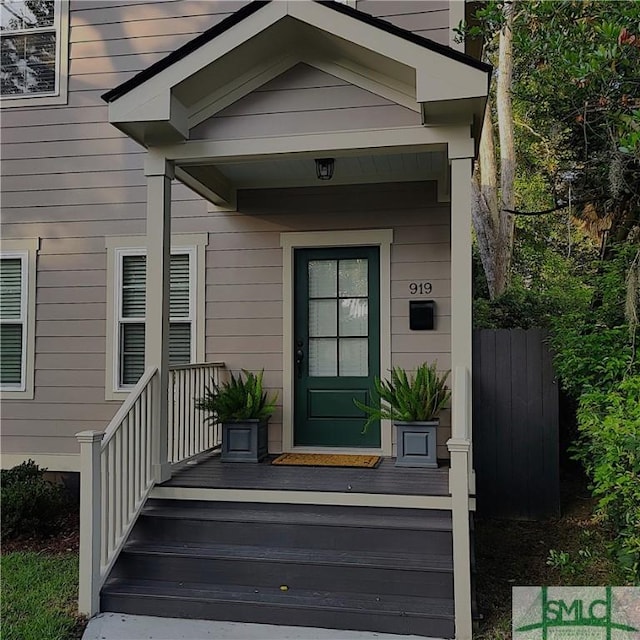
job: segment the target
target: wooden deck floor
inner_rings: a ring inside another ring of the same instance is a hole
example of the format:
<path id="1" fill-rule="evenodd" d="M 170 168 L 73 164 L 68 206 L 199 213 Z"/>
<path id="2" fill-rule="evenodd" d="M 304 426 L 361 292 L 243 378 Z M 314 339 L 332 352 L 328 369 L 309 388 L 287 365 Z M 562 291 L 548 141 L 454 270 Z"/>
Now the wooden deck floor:
<path id="1" fill-rule="evenodd" d="M 393 459 L 385 458 L 376 469 L 356 468 L 272 466 L 269 459 L 259 464 L 243 463 L 221 463 L 218 453 L 206 453 L 175 466 L 172 479 L 159 486 L 166 487 L 183 487 L 192 488 L 297 491 L 332 492 L 420 496 L 449 496 L 447 466 L 436 469 L 395 468 Z"/>

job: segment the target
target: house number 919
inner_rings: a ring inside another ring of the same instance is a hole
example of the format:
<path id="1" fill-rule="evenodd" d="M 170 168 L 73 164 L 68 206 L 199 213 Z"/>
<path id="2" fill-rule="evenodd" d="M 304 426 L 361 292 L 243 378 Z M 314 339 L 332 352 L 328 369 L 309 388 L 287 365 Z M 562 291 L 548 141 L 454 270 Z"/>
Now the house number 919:
<path id="1" fill-rule="evenodd" d="M 432 284 L 429 282 L 411 282 L 409 285 L 409 290 L 412 295 L 427 295 L 432 293 Z"/>

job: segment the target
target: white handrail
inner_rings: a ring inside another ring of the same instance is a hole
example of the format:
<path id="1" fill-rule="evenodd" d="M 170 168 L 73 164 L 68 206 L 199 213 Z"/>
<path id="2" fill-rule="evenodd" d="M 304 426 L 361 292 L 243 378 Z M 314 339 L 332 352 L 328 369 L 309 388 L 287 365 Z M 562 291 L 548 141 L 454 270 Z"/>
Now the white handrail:
<path id="1" fill-rule="evenodd" d="M 146 387 L 157 371 L 157 368 L 150 367 L 143 374 L 139 380 L 114 416 L 104 432 L 102 443 L 103 450 L 108 443 L 117 429 L 129 412 L 139 396 L 142 390 Z"/>
<path id="2" fill-rule="evenodd" d="M 225 365 L 220 362 L 209 362 L 174 366 L 170 367 L 169 375 L 168 448 L 168 461 L 174 464 L 207 450 L 220 446 L 221 440 L 220 425 L 210 422 L 206 413 L 195 408 L 197 400 L 203 397 L 207 388 L 213 384 L 218 385 L 221 380 L 221 373 Z"/>

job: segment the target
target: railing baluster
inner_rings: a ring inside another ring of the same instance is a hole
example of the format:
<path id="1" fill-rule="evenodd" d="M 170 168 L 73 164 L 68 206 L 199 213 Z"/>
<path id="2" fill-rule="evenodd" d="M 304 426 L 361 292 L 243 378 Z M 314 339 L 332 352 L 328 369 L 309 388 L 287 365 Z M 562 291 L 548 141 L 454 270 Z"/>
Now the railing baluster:
<path id="1" fill-rule="evenodd" d="M 116 531 L 115 526 L 115 509 L 116 487 L 116 471 L 114 449 L 114 440 L 112 439 L 108 444 L 109 481 L 109 486 L 107 514 L 108 525 L 109 531 L 108 540 L 107 557 L 109 557 L 115 546 Z"/>
<path id="2" fill-rule="evenodd" d="M 114 547 L 118 540 L 122 526 L 122 443 L 122 429 L 117 430 L 114 437 L 115 461 L 115 469 L 117 470 L 116 481 L 115 504 L 114 503 L 115 519 L 115 532 Z"/>
<path id="3" fill-rule="evenodd" d="M 101 569 L 107 562 L 108 530 L 108 522 L 107 501 L 108 489 L 107 485 L 109 464 L 108 453 L 109 453 L 108 449 L 103 452 L 101 462 L 102 481 L 101 484 L 101 509 L 102 513 L 101 524 Z"/>
<path id="4" fill-rule="evenodd" d="M 186 398 L 189 422 L 191 426 L 192 436 L 192 450 L 191 454 L 192 456 L 200 451 L 199 447 L 198 432 L 196 428 L 193 403 L 192 401 L 193 391 L 195 387 L 195 371 L 191 368 L 188 372 L 189 388 Z"/>
<path id="5" fill-rule="evenodd" d="M 174 396 L 175 411 L 177 426 L 178 439 L 177 456 L 177 460 L 181 460 L 184 459 L 185 442 L 184 433 L 184 422 L 182 418 L 181 396 L 182 397 L 181 391 L 182 371 L 176 369 L 175 398 Z"/>
<path id="6" fill-rule="evenodd" d="M 135 483 L 135 461 L 137 452 L 135 448 L 135 433 L 138 428 L 138 424 L 136 420 L 136 409 L 139 401 L 135 401 L 128 426 L 129 433 L 128 444 L 129 451 L 128 456 L 129 467 L 128 470 L 128 483 L 127 490 L 128 494 L 127 523 L 135 511 L 137 497 Z"/>
<path id="7" fill-rule="evenodd" d="M 138 469 L 139 469 L 139 454 L 140 420 L 142 397 L 142 393 L 134 405 L 134 418 L 133 441 L 132 448 L 134 452 L 132 474 L 131 482 L 132 484 L 132 492 L 134 497 L 134 501 L 132 513 L 135 512 L 140 494 L 140 489 Z"/>

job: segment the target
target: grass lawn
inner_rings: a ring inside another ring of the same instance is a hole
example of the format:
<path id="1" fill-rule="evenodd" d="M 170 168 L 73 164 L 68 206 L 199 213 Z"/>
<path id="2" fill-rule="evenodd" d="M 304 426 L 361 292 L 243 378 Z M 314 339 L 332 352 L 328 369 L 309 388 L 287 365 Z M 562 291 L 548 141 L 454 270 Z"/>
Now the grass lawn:
<path id="1" fill-rule="evenodd" d="M 78 577 L 78 557 L 76 552 L 52 553 L 29 551 L 15 551 L 3 554 L 0 560 L 0 566 L 2 573 L 2 598 L 1 602 L 2 636 L 3 640 L 68 640 L 78 637 L 77 593 Z"/>

